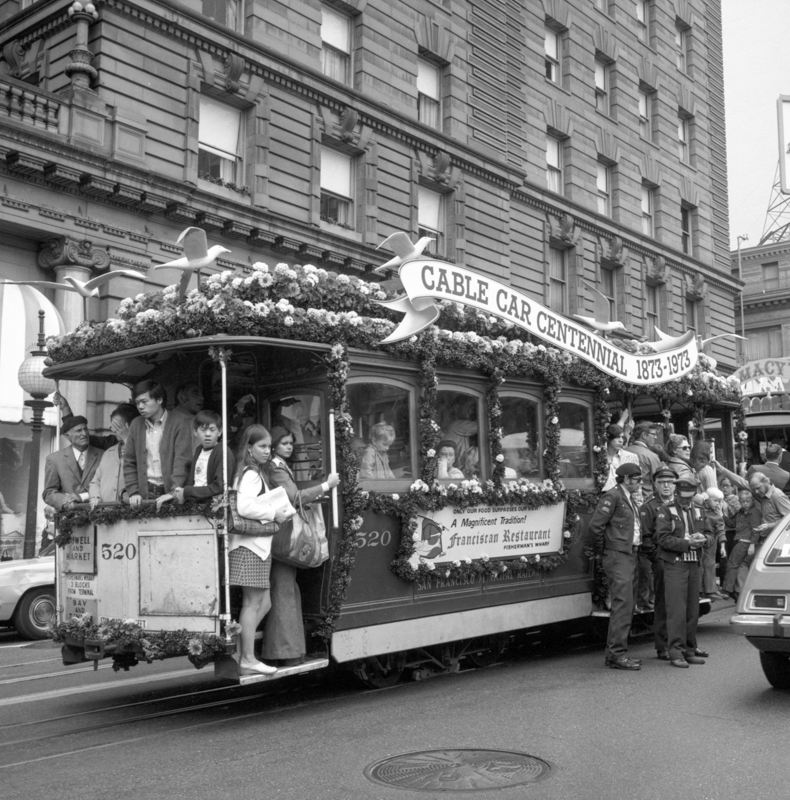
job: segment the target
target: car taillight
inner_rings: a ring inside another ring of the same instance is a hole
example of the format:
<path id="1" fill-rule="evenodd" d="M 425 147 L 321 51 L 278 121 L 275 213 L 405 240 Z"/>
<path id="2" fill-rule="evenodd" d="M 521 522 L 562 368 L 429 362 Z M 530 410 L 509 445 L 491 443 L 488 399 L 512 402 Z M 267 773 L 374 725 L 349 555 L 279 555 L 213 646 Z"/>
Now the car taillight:
<path id="1" fill-rule="evenodd" d="M 774 610 L 784 610 L 786 607 L 786 596 L 774 595 L 754 594 L 752 597 L 752 607 Z"/>

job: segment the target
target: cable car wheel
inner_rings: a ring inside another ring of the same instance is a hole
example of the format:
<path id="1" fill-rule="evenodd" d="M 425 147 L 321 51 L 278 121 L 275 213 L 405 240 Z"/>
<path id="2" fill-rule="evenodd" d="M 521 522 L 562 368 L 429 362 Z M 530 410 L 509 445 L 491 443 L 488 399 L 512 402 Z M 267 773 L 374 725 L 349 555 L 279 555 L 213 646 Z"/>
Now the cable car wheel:
<path id="1" fill-rule="evenodd" d="M 378 689 L 393 686 L 400 678 L 406 665 L 406 653 L 402 651 L 375 656 L 361 660 L 353 667 L 353 671 L 357 678 L 370 688 Z"/>
<path id="2" fill-rule="evenodd" d="M 472 640 L 466 646 L 464 655 L 475 667 L 486 667 L 490 666 L 498 661 L 506 646 L 507 642 L 507 636 L 500 634 L 494 634 L 487 636 L 479 637 Z"/>

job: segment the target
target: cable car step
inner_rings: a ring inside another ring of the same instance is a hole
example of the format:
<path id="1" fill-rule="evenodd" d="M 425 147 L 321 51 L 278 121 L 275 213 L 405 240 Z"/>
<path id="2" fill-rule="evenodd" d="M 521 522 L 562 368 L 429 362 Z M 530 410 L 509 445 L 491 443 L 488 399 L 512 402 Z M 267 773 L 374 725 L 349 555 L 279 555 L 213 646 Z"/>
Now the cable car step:
<path id="1" fill-rule="evenodd" d="M 325 668 L 329 666 L 329 659 L 323 658 L 305 660 L 302 664 L 278 668 L 277 672 L 271 675 L 240 675 L 238 663 L 230 656 L 223 656 L 214 661 L 216 679 L 230 681 L 236 684 L 245 685 L 274 680 L 302 673 Z"/>

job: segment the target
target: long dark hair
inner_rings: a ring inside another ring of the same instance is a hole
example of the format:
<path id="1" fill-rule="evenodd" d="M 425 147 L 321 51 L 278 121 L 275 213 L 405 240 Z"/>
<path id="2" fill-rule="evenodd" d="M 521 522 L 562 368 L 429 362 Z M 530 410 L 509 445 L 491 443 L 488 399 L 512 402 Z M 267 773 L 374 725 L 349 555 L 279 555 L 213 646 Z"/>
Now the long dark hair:
<path id="1" fill-rule="evenodd" d="M 236 469 L 234 477 L 234 481 L 238 481 L 246 468 L 251 468 L 260 473 L 263 465 L 260 465 L 251 458 L 247 449 L 265 438 L 270 438 L 269 431 L 262 425 L 254 424 L 245 429 L 241 442 L 237 451 L 236 464 Z"/>

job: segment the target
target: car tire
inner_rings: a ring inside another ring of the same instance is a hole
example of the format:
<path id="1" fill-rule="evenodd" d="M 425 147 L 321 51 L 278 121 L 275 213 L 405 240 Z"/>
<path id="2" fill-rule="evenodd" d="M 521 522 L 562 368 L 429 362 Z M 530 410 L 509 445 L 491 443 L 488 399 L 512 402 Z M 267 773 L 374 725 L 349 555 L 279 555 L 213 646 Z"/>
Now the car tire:
<path id="1" fill-rule="evenodd" d="M 763 671 L 770 684 L 777 689 L 787 690 L 790 689 L 790 653 L 782 652 L 760 651 L 760 660 Z"/>
<path id="2" fill-rule="evenodd" d="M 48 635 L 48 625 L 54 617 L 56 601 L 54 587 L 39 587 L 25 594 L 17 606 L 13 621 L 15 629 L 24 639 L 46 639 Z"/>

